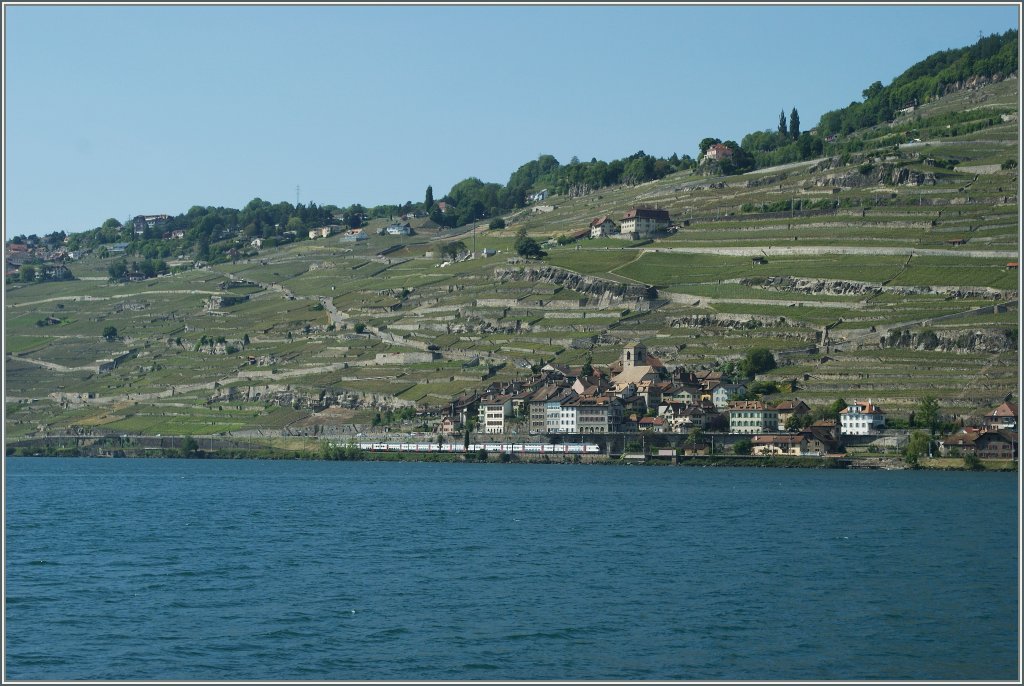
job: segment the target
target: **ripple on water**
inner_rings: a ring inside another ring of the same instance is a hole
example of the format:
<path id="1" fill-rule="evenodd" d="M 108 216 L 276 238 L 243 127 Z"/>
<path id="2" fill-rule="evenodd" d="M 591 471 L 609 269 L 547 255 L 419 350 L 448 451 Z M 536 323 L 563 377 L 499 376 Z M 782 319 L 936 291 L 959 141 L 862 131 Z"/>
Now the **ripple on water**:
<path id="1" fill-rule="evenodd" d="M 363 680 L 694 679 L 757 680 L 882 679 L 1013 680 L 1017 664 L 1017 497 L 1014 475 L 674 469 L 624 470 L 497 465 L 479 471 L 460 465 L 211 461 L 99 461 L 26 458 L 8 462 L 7 539 L 7 677 L 18 680 Z M 18 478 L 18 469 L 52 474 L 54 478 Z"/>

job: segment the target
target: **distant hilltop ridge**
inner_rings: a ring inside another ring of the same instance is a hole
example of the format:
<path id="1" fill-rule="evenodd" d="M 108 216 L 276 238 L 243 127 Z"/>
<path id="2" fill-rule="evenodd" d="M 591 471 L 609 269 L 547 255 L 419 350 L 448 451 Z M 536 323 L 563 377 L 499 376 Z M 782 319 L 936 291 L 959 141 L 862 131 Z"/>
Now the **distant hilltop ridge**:
<path id="1" fill-rule="evenodd" d="M 71 249 L 163 239 L 179 241 L 173 248 L 205 261 L 216 255 L 227 232 L 238 231 L 251 240 L 279 243 L 303 239 L 308 231 L 339 223 L 355 229 L 376 218 L 427 218 L 437 226 L 452 228 L 498 217 L 542 201 L 552 195 L 577 198 L 611 186 L 641 184 L 684 170 L 696 170 L 708 175 L 730 175 L 813 158 L 860 152 L 861 146 L 844 138 L 854 131 L 887 122 L 943 95 L 1016 76 L 1018 69 L 1017 30 L 986 36 L 970 47 L 937 52 L 906 70 L 887 87 L 877 81 L 863 90 L 863 100 L 824 114 L 815 128 L 801 130 L 798 109 L 793 107 L 787 120 L 783 110 L 777 128 L 749 133 L 738 143 L 709 136 L 700 140 L 698 157 L 674 154 L 667 158 L 654 157 L 641 150 L 625 158 L 606 162 L 595 159 L 584 163 L 574 157 L 567 165 L 546 154 L 519 167 L 504 186 L 470 177 L 454 185 L 447 194 L 435 201 L 432 188 L 427 186 L 424 201 L 367 208 L 357 203 L 344 208 L 333 205 L 270 203 L 256 197 L 241 210 L 196 207 L 178 216 L 156 213 L 134 217 L 123 222 L 112 218 L 93 230 L 71 234 Z M 26 235 L 17 235 L 11 242 L 26 243 Z M 170 256 L 157 251 L 146 258 Z"/>

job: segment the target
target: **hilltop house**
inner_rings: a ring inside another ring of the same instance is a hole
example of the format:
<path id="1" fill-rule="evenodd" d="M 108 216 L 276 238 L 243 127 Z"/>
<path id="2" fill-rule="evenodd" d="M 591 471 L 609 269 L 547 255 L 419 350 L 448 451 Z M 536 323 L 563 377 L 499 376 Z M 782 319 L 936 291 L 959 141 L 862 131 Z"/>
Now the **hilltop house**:
<path id="1" fill-rule="evenodd" d="M 620 224 L 620 230 L 619 237 L 626 239 L 643 239 L 651 237 L 656 231 L 668 228 L 671 224 L 671 219 L 667 210 L 646 208 L 634 208 L 626 212 Z"/>
<path id="2" fill-rule="evenodd" d="M 133 218 L 132 222 L 134 230 L 137 235 L 141 235 L 147 228 L 153 228 L 162 225 L 171 220 L 170 216 L 166 214 L 157 214 L 155 215 L 140 215 Z"/>
<path id="3" fill-rule="evenodd" d="M 718 161 L 732 157 L 734 153 L 733 149 L 731 147 L 718 143 L 710 146 L 707 150 L 703 159 L 705 160 Z"/>

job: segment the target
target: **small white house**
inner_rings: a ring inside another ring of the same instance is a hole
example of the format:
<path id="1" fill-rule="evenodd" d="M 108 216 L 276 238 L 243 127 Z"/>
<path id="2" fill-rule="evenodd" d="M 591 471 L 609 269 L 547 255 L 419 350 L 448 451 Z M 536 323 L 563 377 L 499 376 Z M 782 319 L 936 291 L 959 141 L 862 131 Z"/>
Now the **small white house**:
<path id="1" fill-rule="evenodd" d="M 316 228 L 309 231 L 308 235 L 310 239 L 322 238 L 326 238 L 332 235 L 336 227 L 332 226 L 325 226 Z"/>
<path id="2" fill-rule="evenodd" d="M 400 223 L 396 222 L 385 227 L 385 233 L 389 235 L 411 236 L 412 232 L 411 226 L 407 223 Z"/>
<path id="3" fill-rule="evenodd" d="M 344 241 L 360 241 L 367 240 L 368 236 L 363 229 L 359 228 L 357 229 L 351 229 L 343 233 L 341 239 Z"/>
<path id="4" fill-rule="evenodd" d="M 885 413 L 870 401 L 865 402 L 855 401 L 847 405 L 840 413 L 840 433 L 844 435 L 868 435 L 880 433 L 885 429 Z"/>
<path id="5" fill-rule="evenodd" d="M 609 216 L 604 216 L 593 219 L 590 225 L 590 234 L 591 238 L 598 238 L 604 236 L 609 236 L 618 232 L 618 226 Z"/>
<path id="6" fill-rule="evenodd" d="M 545 201 L 549 194 L 549 189 L 543 189 L 539 191 L 532 194 L 528 196 L 528 200 L 532 202 L 540 202 Z"/>

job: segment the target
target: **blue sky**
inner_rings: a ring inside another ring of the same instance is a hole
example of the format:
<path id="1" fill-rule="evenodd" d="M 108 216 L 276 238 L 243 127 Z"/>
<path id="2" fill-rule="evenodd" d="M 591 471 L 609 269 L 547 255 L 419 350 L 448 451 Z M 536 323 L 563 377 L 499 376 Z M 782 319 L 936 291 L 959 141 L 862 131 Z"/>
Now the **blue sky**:
<path id="1" fill-rule="evenodd" d="M 739 141 L 748 132 L 776 127 L 780 110 L 798 109 L 804 130 L 813 126 L 823 113 L 850 104 L 874 80 L 887 84 L 912 64 L 937 51 L 969 45 L 984 35 L 1019 27 L 1017 4 L 981 5 L 830 5 L 324 6 L 81 6 L 5 5 L 5 234 L 90 230 L 110 217 L 186 212 L 193 204 L 242 208 L 253 197 L 295 203 L 298 184 L 301 203 L 372 205 L 422 200 L 428 184 L 438 198 L 467 176 L 504 184 L 516 167 L 546 152 L 566 164 L 571 158 L 613 160 L 641 150 L 657 156 L 696 155 L 699 140 L 708 136 Z"/>

